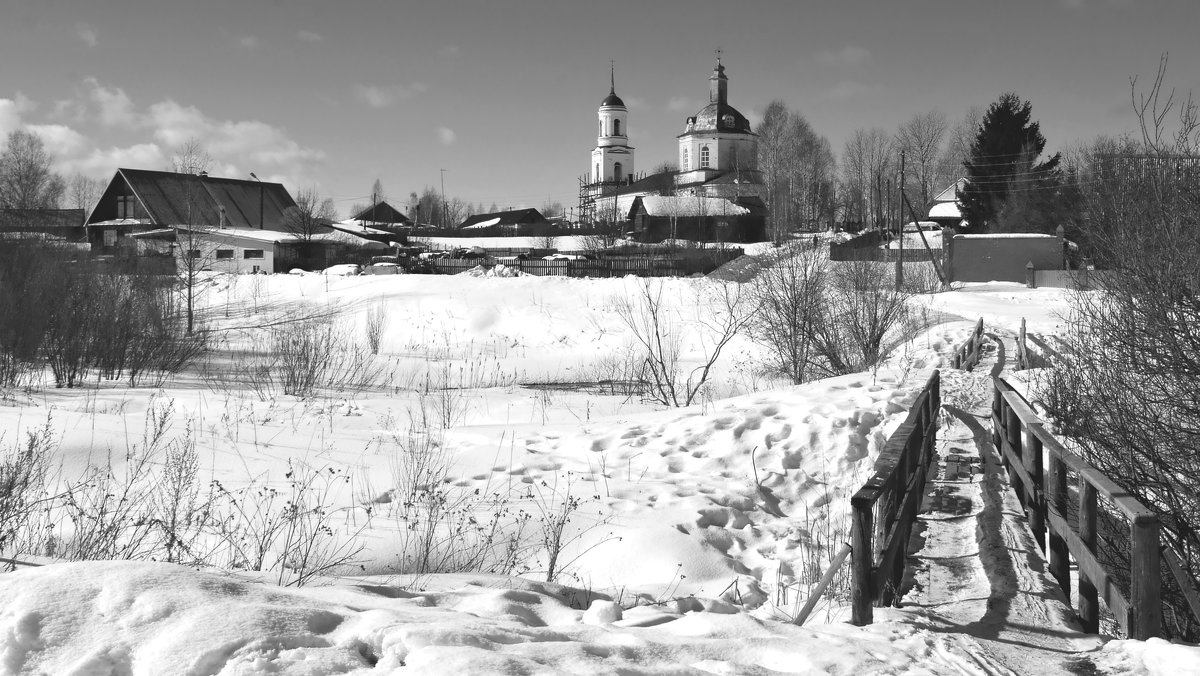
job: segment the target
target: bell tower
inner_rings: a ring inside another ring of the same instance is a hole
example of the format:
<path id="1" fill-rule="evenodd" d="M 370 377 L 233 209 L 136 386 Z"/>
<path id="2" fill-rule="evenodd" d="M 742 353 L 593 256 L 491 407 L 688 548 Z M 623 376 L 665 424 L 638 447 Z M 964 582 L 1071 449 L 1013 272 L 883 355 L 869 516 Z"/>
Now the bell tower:
<path id="1" fill-rule="evenodd" d="M 628 129 L 627 125 L 628 111 L 624 103 L 615 93 L 615 65 L 610 64 L 610 93 L 602 102 L 598 110 L 598 130 L 597 145 L 591 153 L 592 164 L 589 174 L 592 183 L 619 183 L 625 181 L 634 174 L 634 150 L 628 143 Z"/>

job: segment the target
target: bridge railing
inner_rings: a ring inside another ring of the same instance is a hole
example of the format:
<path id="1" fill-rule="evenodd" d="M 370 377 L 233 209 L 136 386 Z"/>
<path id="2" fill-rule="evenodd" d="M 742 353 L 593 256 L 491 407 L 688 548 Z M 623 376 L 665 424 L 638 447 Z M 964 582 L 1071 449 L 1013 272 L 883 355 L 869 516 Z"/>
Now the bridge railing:
<path id="1" fill-rule="evenodd" d="M 890 437 L 876 462 L 874 474 L 852 498 L 852 587 L 851 592 L 852 622 L 859 626 L 872 623 L 874 606 L 891 604 L 898 595 L 906 559 L 909 536 L 923 497 L 928 470 L 933 454 L 941 400 L 939 371 L 934 371 L 912 406 L 906 419 Z"/>
<path id="2" fill-rule="evenodd" d="M 1052 367 L 1056 361 L 1060 361 L 1061 357 L 1058 352 L 1037 336 L 1028 334 L 1026 330 L 1026 320 L 1022 317 L 1016 345 L 1016 370 Z M 1036 349 L 1030 349 L 1031 344 Z"/>
<path id="3" fill-rule="evenodd" d="M 1156 514 L 1083 459 L 1070 451 L 1051 433 L 1021 395 L 1002 379 L 995 379 L 992 416 L 994 445 L 1001 455 L 1015 491 L 1026 512 L 1031 530 L 1043 552 L 1048 552 L 1049 570 L 1069 600 L 1071 596 L 1070 564 L 1073 559 L 1078 569 L 1078 612 L 1085 632 L 1098 633 L 1100 595 L 1126 635 L 1139 640 L 1157 636 L 1161 622 L 1159 521 Z M 1097 497 L 1102 497 L 1128 520 L 1129 592 L 1123 592 L 1115 577 L 1116 571 L 1106 567 L 1097 555 Z M 1069 505 L 1071 484 L 1075 486 L 1078 505 L 1073 522 Z"/>
<path id="4" fill-rule="evenodd" d="M 957 369 L 969 370 L 979 363 L 981 357 L 984 328 L 982 316 L 977 322 L 970 337 L 956 351 L 952 359 L 952 366 Z"/>

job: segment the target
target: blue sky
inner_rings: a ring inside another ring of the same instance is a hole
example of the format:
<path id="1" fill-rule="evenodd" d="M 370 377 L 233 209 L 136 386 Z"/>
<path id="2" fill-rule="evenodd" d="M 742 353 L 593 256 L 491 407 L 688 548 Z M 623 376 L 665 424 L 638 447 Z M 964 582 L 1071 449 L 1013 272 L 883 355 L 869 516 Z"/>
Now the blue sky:
<path id="1" fill-rule="evenodd" d="M 913 114 L 936 108 L 955 121 L 972 105 L 985 106 L 1010 89 L 1031 102 L 1051 152 L 1098 135 L 1133 131 L 1128 77 L 1152 78 L 1161 53 L 1170 52 L 1169 82 L 1178 89 L 1200 91 L 1200 6 L 1192 0 L 1072 0 L 816 2 L 798 0 L 674 1 L 473 0 L 437 2 L 258 0 L 160 1 L 6 0 L 0 23 L 0 134 L 22 127 L 39 132 L 59 157 L 59 170 L 108 177 L 117 166 L 165 168 L 174 146 L 194 136 L 216 159 L 214 175 L 274 177 L 292 188 L 315 186 L 346 212 L 379 178 L 395 202 L 428 185 L 439 189 L 442 168 L 448 194 L 502 207 L 539 206 L 549 198 L 572 206 L 595 139 L 595 110 L 608 91 L 609 59 L 615 60 L 617 91 L 630 107 L 629 128 L 639 171 L 672 159 L 685 118 L 703 105 L 716 48 L 723 49 L 732 103 L 753 120 L 770 99 L 784 99 L 839 149 L 856 128 L 894 129 Z"/>

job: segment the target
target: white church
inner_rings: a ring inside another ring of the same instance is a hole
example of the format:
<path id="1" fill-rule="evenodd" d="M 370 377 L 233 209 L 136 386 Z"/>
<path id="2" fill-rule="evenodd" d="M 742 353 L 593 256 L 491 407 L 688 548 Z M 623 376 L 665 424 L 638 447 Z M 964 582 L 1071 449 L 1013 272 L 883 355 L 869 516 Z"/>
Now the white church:
<path id="1" fill-rule="evenodd" d="M 728 78 L 719 56 L 709 81 L 709 103 L 685 122 L 684 132 L 678 135 L 678 171 L 639 177 L 635 170 L 635 149 L 628 143 L 628 109 L 615 91 L 615 76 L 610 73 L 610 92 L 598 108 L 598 133 L 596 146 L 591 152 L 591 169 L 580 181 L 580 214 L 587 221 L 624 221 L 632 231 L 652 239 L 666 232 L 655 219 L 670 219 L 674 236 L 680 218 L 691 219 L 684 228 L 705 239 L 732 237 L 738 241 L 750 241 L 762 228 L 764 187 L 757 166 L 757 138 L 747 118 L 728 102 Z"/>

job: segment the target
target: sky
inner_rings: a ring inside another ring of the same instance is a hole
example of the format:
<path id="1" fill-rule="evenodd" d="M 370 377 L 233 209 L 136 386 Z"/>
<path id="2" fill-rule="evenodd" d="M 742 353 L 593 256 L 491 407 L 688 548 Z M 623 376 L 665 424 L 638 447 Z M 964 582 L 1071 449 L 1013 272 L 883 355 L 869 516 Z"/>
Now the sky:
<path id="1" fill-rule="evenodd" d="M 676 135 L 705 102 L 716 49 L 722 50 L 732 104 L 754 121 L 773 98 L 801 113 L 838 153 L 856 128 L 894 130 L 914 114 L 940 109 L 953 123 L 972 106 L 985 107 L 1009 90 L 1030 101 L 1051 152 L 1106 134 L 1134 131 L 1129 77 L 1152 80 L 1162 53 L 1171 54 L 1167 82 L 1180 91 L 1200 91 L 1200 7 L 1192 0 L 908 0 L 901 2 L 770 0 L 613 0 L 585 3 L 568 0 L 445 0 L 438 2 L 268 0 L 4 0 L 0 21 L 0 134 L 24 127 L 40 134 L 57 159 L 57 171 L 109 179 L 117 167 L 166 169 L 174 148 L 195 137 L 214 158 L 213 175 L 281 181 L 291 189 L 312 188 L 333 199 L 344 216 L 355 203 L 367 202 L 376 178 L 395 204 L 428 186 L 472 203 L 516 208 L 556 201 L 573 207 L 594 146 L 597 108 L 609 90 L 610 60 L 615 64 L 616 91 L 629 107 L 629 134 L 639 172 L 676 159 Z"/>

